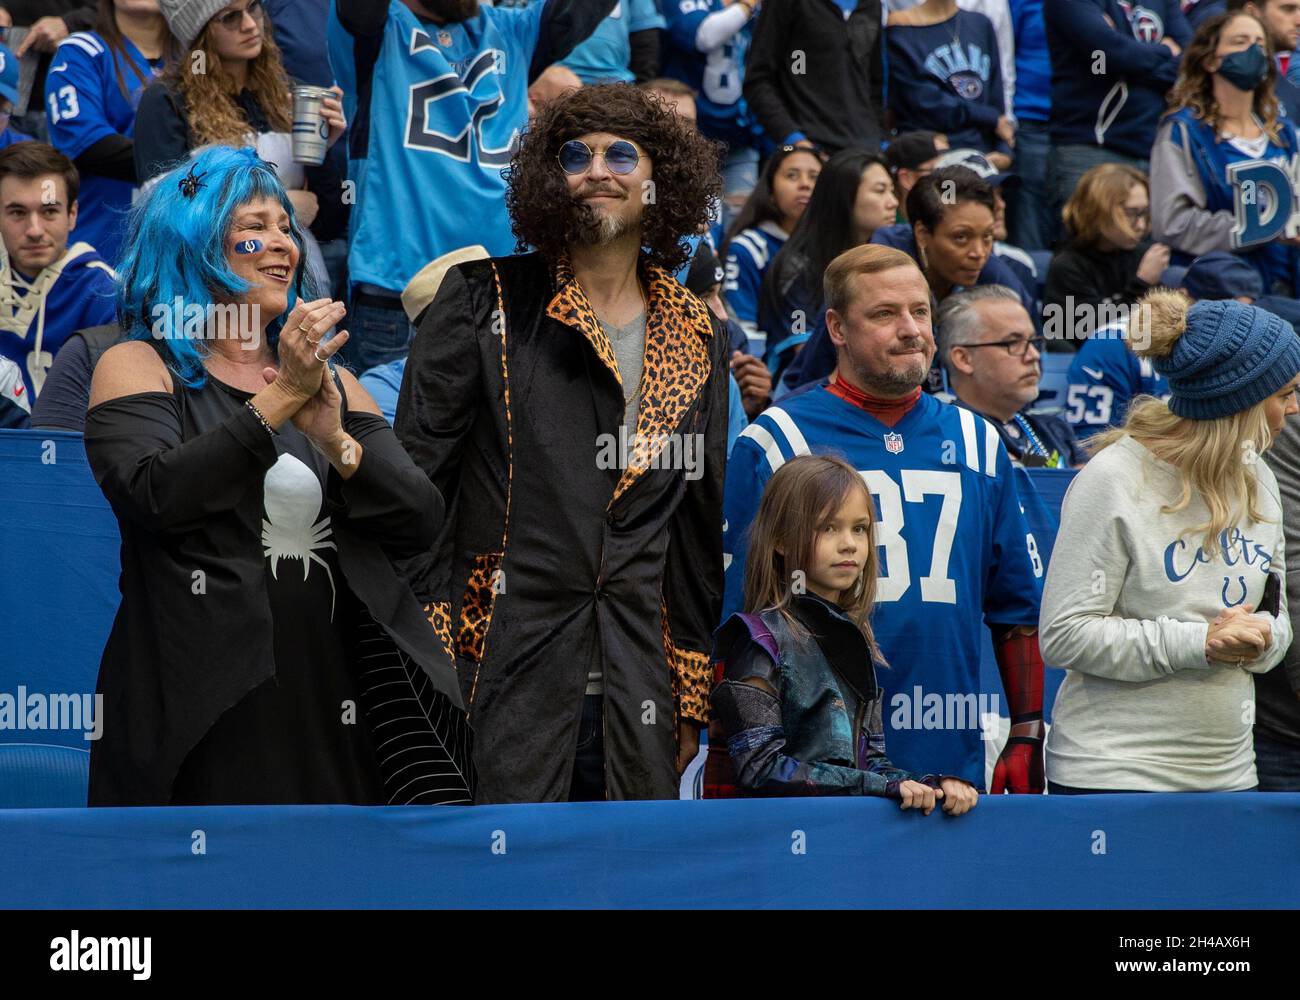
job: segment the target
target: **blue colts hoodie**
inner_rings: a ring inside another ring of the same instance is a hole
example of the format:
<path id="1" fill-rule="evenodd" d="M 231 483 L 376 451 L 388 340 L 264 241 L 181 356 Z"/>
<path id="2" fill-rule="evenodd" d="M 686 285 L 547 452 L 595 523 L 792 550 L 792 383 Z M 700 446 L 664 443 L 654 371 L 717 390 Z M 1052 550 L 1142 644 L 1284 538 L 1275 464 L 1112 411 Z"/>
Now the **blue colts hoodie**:
<path id="1" fill-rule="evenodd" d="M 1145 159 L 1150 155 L 1158 120 L 1166 106 L 1165 96 L 1177 77 L 1179 59 L 1160 41 L 1167 36 L 1184 49 L 1192 37 L 1178 0 L 1143 0 L 1141 4 L 1118 0 L 1044 0 L 1043 12 L 1052 65 L 1050 137 L 1053 144 L 1077 144 L 1099 146 L 1129 157 Z"/>

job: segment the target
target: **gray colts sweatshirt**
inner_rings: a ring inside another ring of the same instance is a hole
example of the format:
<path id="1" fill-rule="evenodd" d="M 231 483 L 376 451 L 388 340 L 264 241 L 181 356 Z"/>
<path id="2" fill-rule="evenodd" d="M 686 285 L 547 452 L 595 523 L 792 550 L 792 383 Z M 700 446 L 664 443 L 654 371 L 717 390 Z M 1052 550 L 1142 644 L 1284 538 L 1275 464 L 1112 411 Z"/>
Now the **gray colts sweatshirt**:
<path id="1" fill-rule="evenodd" d="M 1272 642 L 1262 656 L 1241 666 L 1207 662 L 1204 649 L 1209 622 L 1227 607 L 1260 603 L 1269 571 L 1279 575 L 1285 596 L 1285 546 L 1276 480 L 1263 461 L 1254 461 L 1262 523 L 1250 523 L 1247 517 L 1220 535 L 1212 552 L 1201 549 L 1202 537 L 1191 530 L 1209 517 L 1199 496 L 1184 511 L 1167 515 L 1160 508 L 1177 501 L 1180 491 L 1177 471 L 1129 436 L 1098 453 L 1077 475 L 1064 498 L 1060 529 L 1046 577 L 1040 615 L 1040 642 L 1045 661 L 1069 670 L 1056 699 L 1046 750 L 1047 777 L 1055 783 L 1082 788 L 1157 791 L 1224 791 L 1248 789 L 1256 783 L 1253 746 L 1254 674 L 1267 672 L 1283 659 L 1292 634 L 1284 596 L 1278 619 L 1269 618 Z"/>

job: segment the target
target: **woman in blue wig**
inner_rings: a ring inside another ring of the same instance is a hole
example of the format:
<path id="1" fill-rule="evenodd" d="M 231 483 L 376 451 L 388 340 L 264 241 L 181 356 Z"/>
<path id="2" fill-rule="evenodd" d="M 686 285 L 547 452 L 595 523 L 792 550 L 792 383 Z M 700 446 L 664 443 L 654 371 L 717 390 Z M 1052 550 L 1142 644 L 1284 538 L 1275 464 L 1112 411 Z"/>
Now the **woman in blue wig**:
<path id="1" fill-rule="evenodd" d="M 84 440 L 92 470 L 118 518 L 122 541 L 121 604 L 102 659 L 98 688 L 104 699 L 104 735 L 91 752 L 91 805 L 429 802 L 467 800 L 468 780 L 449 749 L 438 762 L 411 747 L 430 743 L 393 722 L 441 708 L 458 720 L 461 700 L 455 676 L 392 561 L 429 549 L 443 516 L 443 499 L 405 453 L 375 404 L 350 373 L 329 363 L 348 336 L 322 337 L 344 314 L 342 305 L 305 293 L 301 230 L 273 168 L 251 150 L 215 147 L 163 178 L 137 206 L 120 275 L 120 318 L 130 337 L 105 353 L 95 371 Z"/>

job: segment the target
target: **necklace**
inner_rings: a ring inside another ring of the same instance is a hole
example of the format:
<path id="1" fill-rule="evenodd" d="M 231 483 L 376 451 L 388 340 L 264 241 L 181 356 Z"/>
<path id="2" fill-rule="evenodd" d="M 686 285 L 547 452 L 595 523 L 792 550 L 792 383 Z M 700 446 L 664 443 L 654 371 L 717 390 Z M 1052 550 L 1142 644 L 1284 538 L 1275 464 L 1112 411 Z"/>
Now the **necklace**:
<path id="1" fill-rule="evenodd" d="M 1024 431 L 1034 449 L 1034 453 L 1045 457 L 1049 454 L 1042 442 L 1029 423 L 1018 412 L 1013 419 L 1018 426 Z"/>

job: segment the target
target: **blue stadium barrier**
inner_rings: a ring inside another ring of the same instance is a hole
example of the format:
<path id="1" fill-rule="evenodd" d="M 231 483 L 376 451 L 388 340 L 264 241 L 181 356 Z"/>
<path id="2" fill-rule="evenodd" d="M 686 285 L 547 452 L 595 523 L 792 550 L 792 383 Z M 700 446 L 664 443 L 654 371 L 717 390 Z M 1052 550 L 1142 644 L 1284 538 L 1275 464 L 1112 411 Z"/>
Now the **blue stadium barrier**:
<path id="1" fill-rule="evenodd" d="M 864 798 L 585 803 L 518 806 L 358 808 L 323 807 L 25 810 L 0 811 L 0 908 L 680 907 L 1079 908 L 1292 908 L 1300 877 L 1300 794 L 1222 793 L 1145 795 L 984 797 L 970 814 L 957 818 L 900 811 L 892 802 Z"/>

